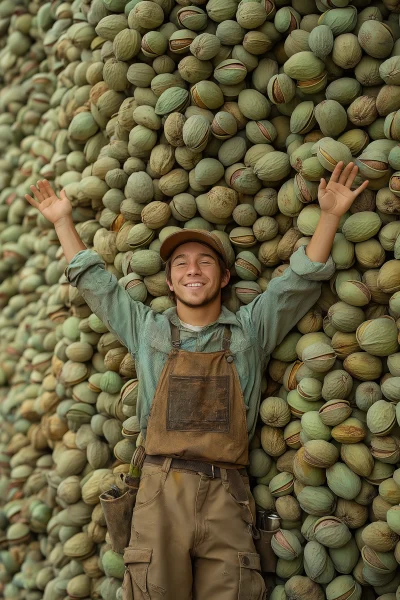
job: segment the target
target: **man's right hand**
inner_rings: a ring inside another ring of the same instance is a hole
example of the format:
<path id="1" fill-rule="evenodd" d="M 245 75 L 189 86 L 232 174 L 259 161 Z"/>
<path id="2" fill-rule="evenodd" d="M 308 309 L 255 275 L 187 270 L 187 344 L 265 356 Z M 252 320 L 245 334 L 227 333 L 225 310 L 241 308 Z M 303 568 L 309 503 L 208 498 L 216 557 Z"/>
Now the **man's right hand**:
<path id="1" fill-rule="evenodd" d="M 27 194 L 25 196 L 26 200 L 33 206 L 38 209 L 45 218 L 55 225 L 60 224 L 66 219 L 70 218 L 72 211 L 72 206 L 64 190 L 61 190 L 59 199 L 58 197 L 47 180 L 41 180 L 37 182 L 37 186 L 31 185 L 30 188 L 32 191 L 35 198 Z"/>

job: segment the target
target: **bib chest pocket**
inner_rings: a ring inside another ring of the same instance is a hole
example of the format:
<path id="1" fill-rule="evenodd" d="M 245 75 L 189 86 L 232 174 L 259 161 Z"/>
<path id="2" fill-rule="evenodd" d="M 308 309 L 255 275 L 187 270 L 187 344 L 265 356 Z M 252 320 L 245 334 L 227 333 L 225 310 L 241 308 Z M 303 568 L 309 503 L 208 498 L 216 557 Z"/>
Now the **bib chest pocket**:
<path id="1" fill-rule="evenodd" d="M 230 381 L 228 376 L 178 376 L 170 375 L 169 379 L 166 428 L 169 430 L 203 432 L 215 432 L 224 433 L 229 432 L 230 414 L 230 407 L 229 403 L 230 393 L 229 387 Z"/>

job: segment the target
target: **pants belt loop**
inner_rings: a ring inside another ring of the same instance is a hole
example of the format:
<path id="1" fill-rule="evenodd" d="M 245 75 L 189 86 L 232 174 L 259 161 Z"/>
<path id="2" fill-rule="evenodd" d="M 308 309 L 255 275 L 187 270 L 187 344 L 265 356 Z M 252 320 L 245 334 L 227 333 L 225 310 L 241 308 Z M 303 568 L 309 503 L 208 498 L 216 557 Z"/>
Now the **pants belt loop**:
<path id="1" fill-rule="evenodd" d="M 227 469 L 220 467 L 220 472 L 221 482 L 228 482 L 228 480 Z"/>
<path id="2" fill-rule="evenodd" d="M 168 474 L 169 471 L 171 466 L 172 460 L 173 460 L 172 457 L 165 457 L 165 459 L 162 466 L 162 471 Z"/>

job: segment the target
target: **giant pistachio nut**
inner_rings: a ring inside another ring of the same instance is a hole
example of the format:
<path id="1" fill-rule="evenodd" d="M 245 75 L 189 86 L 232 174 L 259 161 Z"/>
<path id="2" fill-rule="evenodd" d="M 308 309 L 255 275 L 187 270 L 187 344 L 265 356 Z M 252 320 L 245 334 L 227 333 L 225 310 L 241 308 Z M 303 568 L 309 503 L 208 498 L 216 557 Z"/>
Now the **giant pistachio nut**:
<path id="1" fill-rule="evenodd" d="M 279 181 L 288 175 L 290 171 L 290 164 L 288 156 L 282 152 L 276 151 L 267 154 L 256 163 L 254 167 L 254 172 L 260 180 Z"/>
<path id="2" fill-rule="evenodd" d="M 374 463 L 373 457 L 371 452 L 365 444 L 359 443 L 349 443 L 347 442 L 342 444 L 340 451 L 341 458 L 352 471 L 358 475 L 364 477 L 368 477 L 371 473 L 373 469 Z"/>
<path id="3" fill-rule="evenodd" d="M 326 486 L 319 486 L 317 487 L 305 485 L 302 490 L 298 494 L 297 498 L 301 507 L 307 514 L 319 517 L 332 513 L 334 511 L 336 504 L 336 497 Z"/>
<path id="4" fill-rule="evenodd" d="M 290 411 L 286 402 L 284 399 L 277 397 L 269 397 L 262 401 L 260 408 L 260 415 L 263 422 L 268 425 L 274 427 L 284 427 L 290 420 Z M 238 253 L 238 257 L 246 253 L 251 254 L 246 251 Z"/>
<path id="5" fill-rule="evenodd" d="M 335 100 L 324 100 L 317 105 L 315 109 L 315 117 L 324 136 L 329 137 L 336 137 L 343 132 L 347 125 L 347 115 L 345 110 L 341 104 Z"/>
<path id="6" fill-rule="evenodd" d="M 313 528 L 315 539 L 323 545 L 329 548 L 339 548 L 347 543 L 351 537 L 351 533 L 347 526 L 339 518 L 332 516 L 325 516 L 317 520 Z"/>
<path id="7" fill-rule="evenodd" d="M 311 101 L 304 101 L 297 106 L 292 113 L 290 120 L 290 131 L 293 133 L 304 134 L 310 131 L 314 126 L 316 122 L 314 111 L 314 103 Z"/>
<path id="8" fill-rule="evenodd" d="M 308 40 L 308 44 L 313 53 L 318 57 L 323 60 L 330 54 L 333 48 L 334 41 L 334 37 L 332 31 L 330 27 L 326 25 L 318 25 L 318 26 L 313 28 L 313 29 L 310 33 Z"/>
<path id="9" fill-rule="evenodd" d="M 367 54 L 375 58 L 385 58 L 389 56 L 394 44 L 394 38 L 393 33 L 389 26 L 378 21 L 370 21 L 368 20 L 363 23 L 358 33 L 358 39 L 361 46 Z"/>
<path id="10" fill-rule="evenodd" d="M 304 399 L 314 401 L 320 400 L 322 396 L 322 383 L 316 379 L 311 377 L 305 377 L 297 384 L 297 391 Z"/>
<path id="11" fill-rule="evenodd" d="M 398 540 L 398 535 L 393 531 L 392 531 L 387 523 L 383 521 L 377 521 L 370 524 L 365 527 L 362 532 L 362 539 L 363 543 L 374 551 L 379 552 L 390 552 L 395 546 Z"/>
<path id="12" fill-rule="evenodd" d="M 372 434 L 379 436 L 385 436 L 392 430 L 395 425 L 396 419 L 394 405 L 382 399 L 383 400 L 378 400 L 368 409 L 367 416 L 367 425 Z"/>
<path id="13" fill-rule="evenodd" d="M 221 90 L 218 85 L 213 82 L 209 81 L 201 81 L 193 86 L 191 89 L 191 96 L 194 103 L 198 106 L 202 108 L 215 109 L 220 107 L 223 103 L 223 95 Z"/>
<path id="14" fill-rule="evenodd" d="M 377 281 L 378 287 L 384 292 L 391 294 L 400 291 L 400 268 L 399 261 L 395 259 L 387 262 L 380 268 Z"/>
<path id="15" fill-rule="evenodd" d="M 346 166 L 352 159 L 351 153 L 347 146 L 346 146 L 340 142 L 336 141 L 329 137 L 324 137 L 317 144 L 317 157 L 323 167 L 332 172 L 336 166 L 338 162 L 342 161 Z"/>
<path id="16" fill-rule="evenodd" d="M 354 29 L 357 21 L 357 11 L 354 6 L 346 7 L 334 8 L 323 13 L 318 20 L 318 25 L 326 25 L 330 27 L 334 36 L 350 32 Z"/>
<path id="17" fill-rule="evenodd" d="M 322 390 L 322 397 L 327 401 L 337 398 L 347 398 L 352 391 L 353 381 L 351 377 L 346 371 L 339 369 L 335 369 L 325 375 Z"/>
<path id="18" fill-rule="evenodd" d="M 299 575 L 292 575 L 285 585 L 285 590 L 288 600 L 324 600 L 324 594 L 320 586 L 309 578 Z"/>
<path id="19" fill-rule="evenodd" d="M 334 569 L 332 561 L 329 557 L 326 549 L 316 541 L 309 541 L 304 548 L 304 567 L 307 575 L 314 581 L 318 583 L 329 583 L 334 576 Z"/>
<path id="20" fill-rule="evenodd" d="M 349 575 L 340 575 L 328 584 L 326 588 L 326 598 L 329 600 L 339 600 L 339 598 L 345 598 L 357 600 L 361 600 L 362 596 L 362 588 L 360 584 L 354 579 Z"/>
<path id="21" fill-rule="evenodd" d="M 317 77 L 324 71 L 324 63 L 311 52 L 309 51 L 302 51 L 292 56 L 284 63 L 284 72 L 293 79 L 304 81 Z"/>
<path id="22" fill-rule="evenodd" d="M 367 432 L 365 427 L 362 422 L 354 417 L 347 419 L 340 424 L 334 427 L 331 432 L 332 437 L 337 441 L 343 444 L 355 444 L 361 441 L 365 438 Z"/>
<path id="23" fill-rule="evenodd" d="M 338 295 L 340 299 L 350 305 L 355 306 L 361 307 L 366 305 L 370 303 L 371 298 L 371 294 L 367 286 L 363 283 L 359 281 L 354 281 L 350 280 L 342 282 L 337 289 Z"/>
<path id="24" fill-rule="evenodd" d="M 290 102 L 293 98 L 295 94 L 295 85 L 292 79 L 286 74 L 283 73 L 278 75 L 274 75 L 269 81 L 267 90 L 269 99 L 275 104 L 284 104 Z"/>
<path id="25" fill-rule="evenodd" d="M 394 319 L 388 315 L 383 317 L 365 322 L 357 328 L 356 334 L 358 343 L 361 348 L 371 354 L 378 356 L 387 356 L 394 353 L 398 350 L 398 330 Z"/>
<path id="26" fill-rule="evenodd" d="M 304 461 L 313 466 L 323 468 L 328 468 L 334 464 L 338 459 L 339 453 L 336 447 L 324 440 L 309 440 L 304 446 L 305 450 L 304 455 Z"/>
<path id="27" fill-rule="evenodd" d="M 319 372 L 326 372 L 332 367 L 336 359 L 336 355 L 332 347 L 322 343 L 315 343 L 305 348 L 302 354 L 302 361 L 314 371 Z"/>
<path id="28" fill-rule="evenodd" d="M 296 454 L 293 467 L 294 475 L 303 485 L 316 486 L 322 485 L 325 481 L 326 477 L 323 469 L 315 467 L 311 467 L 304 459 L 304 449 L 300 448 Z"/>
<path id="29" fill-rule="evenodd" d="M 289 530 L 280 529 L 271 537 L 271 546 L 274 552 L 277 556 L 286 560 L 292 560 L 298 557 L 302 552 L 302 548 L 298 538 Z"/>
<path id="30" fill-rule="evenodd" d="M 328 486 L 338 497 L 349 500 L 353 500 L 359 493 L 361 489 L 361 479 L 347 467 L 347 465 L 338 462 L 331 467 L 327 469 L 326 474 Z"/>
<path id="31" fill-rule="evenodd" d="M 395 532 L 396 534 L 400 535 L 400 521 L 399 517 L 400 511 L 399 506 L 392 506 L 387 512 L 386 516 L 387 518 L 387 522 L 391 530 Z"/>
<path id="32" fill-rule="evenodd" d="M 155 109 L 156 114 L 165 116 L 175 112 L 184 112 L 189 102 L 189 95 L 188 91 L 182 88 L 178 87 L 172 87 L 165 90 L 161 95 L 157 101 Z"/>
<path id="33" fill-rule="evenodd" d="M 234 85 L 242 82 L 245 78 L 247 74 L 247 70 L 244 64 L 239 60 L 232 59 L 228 59 L 218 64 L 214 71 L 214 76 L 217 81 L 222 84 L 230 85 Z"/>

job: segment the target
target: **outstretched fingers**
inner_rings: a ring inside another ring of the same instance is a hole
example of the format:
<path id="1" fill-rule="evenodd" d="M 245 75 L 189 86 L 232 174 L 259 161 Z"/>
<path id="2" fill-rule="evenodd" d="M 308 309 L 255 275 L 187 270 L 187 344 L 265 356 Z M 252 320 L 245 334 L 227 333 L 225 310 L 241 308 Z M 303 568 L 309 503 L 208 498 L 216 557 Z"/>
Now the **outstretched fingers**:
<path id="1" fill-rule="evenodd" d="M 348 184 L 348 180 L 351 175 L 355 165 L 354 164 L 353 162 L 350 162 L 343 170 L 341 175 L 339 179 L 339 183 L 345 186 L 350 187 L 346 184 Z"/>
<path id="2" fill-rule="evenodd" d="M 337 183 L 340 175 L 342 171 L 343 165 L 344 164 L 343 161 L 339 161 L 334 169 L 330 178 L 330 181 L 333 182 Z"/>
<path id="3" fill-rule="evenodd" d="M 45 193 L 48 198 L 56 195 L 55 192 L 52 187 L 48 181 L 49 180 L 43 179 L 42 182 L 43 189 Z"/>
<path id="4" fill-rule="evenodd" d="M 355 198 L 356 197 L 362 193 L 367 187 L 369 183 L 369 180 L 365 180 L 353 193 L 355 194 Z"/>
<path id="5" fill-rule="evenodd" d="M 350 189 L 358 173 L 358 166 L 356 165 L 354 165 L 349 174 L 347 180 L 345 184 L 346 187 Z"/>
<path id="6" fill-rule="evenodd" d="M 47 181 L 48 180 L 40 180 L 37 185 L 43 197 L 43 199 L 46 199 L 55 194 L 54 193 L 50 185 Z"/>
<path id="7" fill-rule="evenodd" d="M 40 205 L 40 203 L 36 201 L 33 197 L 27 194 L 24 195 L 25 199 L 33 206 L 38 209 L 39 209 Z M 31 187 L 33 187 L 32 185 Z"/>
<path id="8" fill-rule="evenodd" d="M 26 199 L 31 205 L 40 210 L 40 203 L 43 201 L 56 195 L 49 182 L 46 179 L 42 180 L 38 180 L 36 186 L 31 184 L 30 189 L 34 196 L 30 196 L 29 194 L 25 194 Z"/>
<path id="9" fill-rule="evenodd" d="M 33 194 L 39 203 L 44 199 L 42 192 L 38 184 L 40 183 L 38 182 L 37 181 L 37 186 L 33 185 L 30 186 L 30 190 L 34 193 Z"/>

